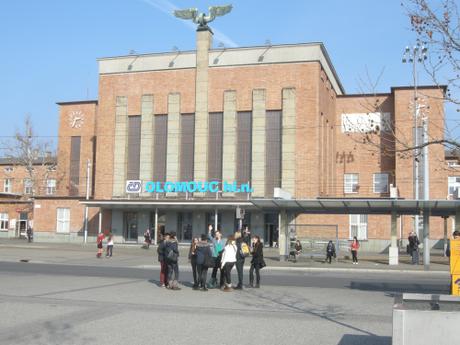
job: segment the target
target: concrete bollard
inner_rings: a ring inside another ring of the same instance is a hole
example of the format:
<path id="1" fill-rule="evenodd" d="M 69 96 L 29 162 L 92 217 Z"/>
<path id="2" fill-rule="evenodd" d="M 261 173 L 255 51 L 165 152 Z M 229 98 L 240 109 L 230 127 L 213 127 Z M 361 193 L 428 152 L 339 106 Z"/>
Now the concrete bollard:
<path id="1" fill-rule="evenodd" d="M 395 303 L 393 309 L 393 332 L 392 345 L 447 345 L 458 344 L 460 341 L 460 336 L 457 330 L 460 320 L 460 297 L 448 295 L 414 294 L 405 294 L 395 297 Z"/>

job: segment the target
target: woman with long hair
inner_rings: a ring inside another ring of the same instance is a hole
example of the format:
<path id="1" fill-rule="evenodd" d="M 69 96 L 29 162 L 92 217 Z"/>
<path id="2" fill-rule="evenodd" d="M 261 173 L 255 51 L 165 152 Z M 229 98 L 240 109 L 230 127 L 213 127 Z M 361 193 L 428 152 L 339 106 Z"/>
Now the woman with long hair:
<path id="1" fill-rule="evenodd" d="M 351 245 L 351 249 L 353 264 L 358 264 L 357 251 L 358 253 L 359 246 L 360 248 L 359 242 L 356 236 L 354 236 Z"/>
<path id="2" fill-rule="evenodd" d="M 266 266 L 263 257 L 263 245 L 260 240 L 259 236 L 255 235 L 252 239 L 252 258 L 251 262 L 249 280 L 250 278 L 250 287 L 260 288 L 260 269 Z M 256 283 L 254 286 L 254 270 L 256 274 Z"/>
<path id="3" fill-rule="evenodd" d="M 193 282 L 193 287 L 194 291 L 199 289 L 198 283 L 197 270 L 197 253 L 196 251 L 198 242 L 199 242 L 198 238 L 194 237 L 191 243 L 191 245 L 189 251 L 188 257 L 190 261 L 192 269 L 193 278 L 194 284 Z"/>
<path id="4" fill-rule="evenodd" d="M 176 237 L 176 232 L 170 232 L 170 239 L 166 242 L 165 249 L 165 258 L 167 263 L 168 269 L 167 268 L 168 274 L 168 284 L 167 288 L 173 290 L 180 290 L 178 283 L 179 275 L 179 268 L 178 264 L 179 254 L 178 243 Z"/>
<path id="5" fill-rule="evenodd" d="M 231 271 L 236 261 L 237 249 L 235 241 L 235 237 L 232 235 L 228 237 L 222 256 L 221 263 L 221 268 L 224 272 L 224 287 L 223 291 L 228 292 L 232 291 L 231 278 Z"/>

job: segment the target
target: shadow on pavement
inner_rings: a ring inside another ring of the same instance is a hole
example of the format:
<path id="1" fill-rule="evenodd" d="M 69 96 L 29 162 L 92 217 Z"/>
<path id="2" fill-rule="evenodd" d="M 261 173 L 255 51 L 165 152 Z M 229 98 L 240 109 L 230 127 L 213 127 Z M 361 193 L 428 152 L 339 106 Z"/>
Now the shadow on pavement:
<path id="1" fill-rule="evenodd" d="M 345 314 L 342 307 L 330 305 L 324 308 L 312 308 L 304 306 L 305 298 L 297 298 L 284 293 L 282 296 L 277 296 L 269 295 L 264 292 L 256 293 L 249 291 L 248 294 L 276 305 L 284 307 L 291 311 L 313 316 L 336 325 L 347 328 L 353 331 L 367 334 L 367 338 L 378 337 L 375 334 L 362 328 L 356 327 L 351 324 L 346 322 L 344 319 Z M 361 344 L 360 343 L 349 343 L 343 343 L 346 344 Z M 373 343 L 365 343 L 368 344 L 375 344 Z M 254 303 L 256 306 L 258 303 Z"/>
<path id="2" fill-rule="evenodd" d="M 368 335 L 359 335 L 345 334 L 342 338 L 337 345 L 371 345 L 369 344 L 376 345 L 391 345 L 392 341 L 391 337 L 386 336 Z"/>
<path id="3" fill-rule="evenodd" d="M 445 284 L 424 284 L 414 283 L 406 282 L 408 283 L 388 282 L 373 282 L 351 281 L 349 287 L 350 289 L 368 291 L 372 291 L 408 293 L 431 293 L 448 294 L 450 290 L 449 287 L 449 281 L 445 279 Z"/>

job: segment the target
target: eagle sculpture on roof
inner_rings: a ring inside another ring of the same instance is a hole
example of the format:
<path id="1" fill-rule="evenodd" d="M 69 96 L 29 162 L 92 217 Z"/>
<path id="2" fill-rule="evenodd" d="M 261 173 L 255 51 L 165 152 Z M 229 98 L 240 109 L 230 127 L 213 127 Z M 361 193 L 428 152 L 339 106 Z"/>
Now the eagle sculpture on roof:
<path id="1" fill-rule="evenodd" d="M 232 10 L 232 5 L 226 5 L 224 6 L 213 6 L 209 7 L 209 14 L 207 15 L 204 13 L 199 13 L 197 8 L 192 8 L 180 10 L 175 10 L 174 15 L 178 18 L 186 20 L 192 20 L 196 24 L 198 24 L 198 30 L 209 29 L 207 25 L 208 23 L 213 21 L 216 17 L 224 15 L 228 13 Z"/>

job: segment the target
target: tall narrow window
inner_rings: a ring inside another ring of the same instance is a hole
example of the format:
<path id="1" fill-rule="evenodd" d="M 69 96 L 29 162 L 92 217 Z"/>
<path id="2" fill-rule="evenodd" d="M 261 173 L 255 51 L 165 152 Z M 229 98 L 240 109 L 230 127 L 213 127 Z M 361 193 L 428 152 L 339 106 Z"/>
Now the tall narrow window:
<path id="1" fill-rule="evenodd" d="M 373 174 L 373 192 L 376 193 L 388 193 L 389 191 L 389 177 L 388 173 L 375 173 L 377 174 Z"/>
<path id="2" fill-rule="evenodd" d="M 180 172 L 179 176 L 181 181 L 192 181 L 194 177 L 194 130 L 195 114 L 181 114 L 181 130 L 180 153 Z"/>
<path id="3" fill-rule="evenodd" d="M 57 218 L 56 231 L 59 233 L 69 233 L 70 231 L 70 208 L 57 208 Z"/>
<path id="4" fill-rule="evenodd" d="M 273 197 L 274 189 L 276 187 L 281 187 L 281 111 L 266 111 L 266 149 L 265 194 L 266 197 Z"/>
<path id="5" fill-rule="evenodd" d="M 360 215 L 352 214 L 354 215 L 349 215 L 350 219 L 349 218 L 350 226 L 350 239 L 351 239 L 356 236 L 358 240 L 367 240 L 368 222 L 368 216 L 366 215 Z"/>
<path id="6" fill-rule="evenodd" d="M 33 194 L 33 184 L 31 179 L 29 178 L 25 178 L 23 182 L 24 186 L 24 194 Z"/>
<path id="7" fill-rule="evenodd" d="M 358 179 L 358 174 L 344 174 L 344 193 L 358 193 L 359 188 Z"/>
<path id="8" fill-rule="evenodd" d="M 167 115 L 156 115 L 154 119 L 155 123 L 154 148 L 153 177 L 153 181 L 157 181 L 162 182 L 166 181 L 166 168 L 167 146 Z"/>
<path id="9" fill-rule="evenodd" d="M 12 189 L 13 181 L 11 178 L 6 178 L 4 181 L 4 192 L 7 193 L 12 193 Z"/>
<path id="10" fill-rule="evenodd" d="M 128 146 L 127 153 L 128 151 L 127 162 L 127 180 L 139 180 L 140 160 L 140 148 L 141 126 L 141 116 L 128 116 Z"/>
<path id="11" fill-rule="evenodd" d="M 223 113 L 219 112 L 214 113 L 209 113 L 209 123 L 208 164 L 208 181 L 217 181 L 221 184 L 222 176 L 222 171 L 223 137 Z"/>
<path id="12" fill-rule="evenodd" d="M 460 186 L 460 176 L 449 176 L 448 179 L 448 195 L 450 196 L 454 195 L 455 192 L 459 190 Z M 459 195 L 460 195 L 460 193 L 456 194 Z"/>
<path id="13" fill-rule="evenodd" d="M 46 194 L 48 195 L 52 195 L 56 193 L 56 180 L 54 179 L 47 179 L 46 182 Z"/>
<path id="14" fill-rule="evenodd" d="M 8 213 L 0 213 L 0 230 L 8 230 L 9 226 L 9 217 Z"/>
<path id="15" fill-rule="evenodd" d="M 74 196 L 78 195 L 79 191 L 80 169 L 80 162 L 81 140 L 81 136 L 72 136 L 71 139 L 70 165 L 69 176 L 69 195 Z"/>
<path id="16" fill-rule="evenodd" d="M 236 179 L 238 184 L 251 182 L 251 167 L 252 145 L 252 112 L 237 112 L 237 153 L 236 158 L 237 164 Z"/>

